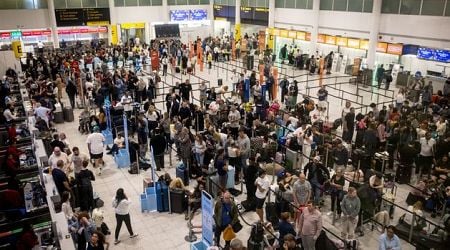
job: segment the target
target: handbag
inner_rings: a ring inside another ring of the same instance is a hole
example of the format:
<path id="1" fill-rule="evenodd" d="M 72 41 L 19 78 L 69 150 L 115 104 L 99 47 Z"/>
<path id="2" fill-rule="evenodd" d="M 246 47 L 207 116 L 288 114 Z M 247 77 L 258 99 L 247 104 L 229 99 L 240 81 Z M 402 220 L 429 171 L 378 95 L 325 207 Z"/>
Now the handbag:
<path id="1" fill-rule="evenodd" d="M 232 228 L 235 233 L 237 233 L 242 230 L 243 226 L 240 222 L 239 220 L 234 224 L 233 223 Z"/>
<path id="2" fill-rule="evenodd" d="M 223 232 L 223 239 L 226 241 L 230 241 L 236 237 L 235 232 L 234 232 L 232 227 L 230 226 L 231 225 L 227 226 Z"/>
<path id="3" fill-rule="evenodd" d="M 95 198 L 95 206 L 96 208 L 100 208 L 104 206 L 104 202 L 101 198 L 97 198 L 96 200 Z"/>

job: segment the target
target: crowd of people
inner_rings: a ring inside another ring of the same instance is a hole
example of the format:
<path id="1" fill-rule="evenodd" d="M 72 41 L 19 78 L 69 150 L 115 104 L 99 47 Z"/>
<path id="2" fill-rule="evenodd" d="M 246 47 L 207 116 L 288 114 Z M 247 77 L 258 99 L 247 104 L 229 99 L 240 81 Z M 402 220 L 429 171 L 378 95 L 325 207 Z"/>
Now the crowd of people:
<path id="1" fill-rule="evenodd" d="M 222 232 L 238 229 L 239 220 L 237 207 L 227 189 L 228 178 L 234 178 L 235 183 L 243 181 L 246 187 L 248 204 L 256 211 L 260 223 L 266 228 L 277 228 L 279 235 L 276 245 L 284 249 L 295 249 L 295 244 L 291 247 L 292 238 L 301 238 L 304 249 L 315 249 L 322 231 L 322 216 L 320 209 L 329 193 L 332 210 L 341 222 L 342 239 L 354 241 L 356 227 L 362 233 L 362 213 L 375 217 L 384 212 L 381 203 L 388 181 L 385 170 L 396 170 L 398 175 L 410 176 L 405 183 L 411 183 L 411 171 L 416 171 L 418 183 L 411 193 L 433 214 L 444 211 L 449 196 L 444 192 L 450 186 L 449 173 L 450 132 L 448 123 L 449 113 L 448 104 L 450 81 L 446 82 L 444 89 L 434 93 L 432 84 L 425 85 L 421 76 L 416 77 L 408 89 L 400 89 L 393 103 L 386 106 L 371 105 L 368 114 L 357 113 L 349 100 L 331 124 L 325 115 L 328 101 L 328 92 L 324 84 L 317 92 L 318 103 L 304 93 L 300 93 L 297 81 L 286 78 L 280 79 L 281 99 L 275 97 L 274 57 L 269 49 L 259 52 L 260 63 L 264 65 L 263 78 L 254 70 L 234 70 L 230 81 L 216 87 L 208 88 L 204 82 L 191 84 L 189 78 L 173 86 L 164 98 L 166 108 L 158 109 L 155 100 L 165 93 L 159 92 L 170 65 L 171 74 L 195 74 L 197 65 L 205 58 L 209 65 L 234 56 L 238 58 L 247 51 L 239 46 L 233 52 L 230 38 L 201 38 L 191 45 L 176 40 L 152 42 L 149 46 L 135 42 L 114 46 L 80 46 L 70 51 L 56 52 L 36 57 L 29 53 L 24 66 L 24 81 L 29 91 L 38 130 L 52 135 L 51 152 L 49 159 L 50 170 L 59 193 L 63 197 L 64 211 L 78 249 L 97 249 L 106 242 L 104 235 L 110 233 L 99 218 L 86 212 L 97 210 L 97 214 L 101 214 L 91 183 L 102 174 L 105 137 L 101 132 L 107 128 L 109 118 L 115 123 L 115 119 L 125 113 L 130 125 L 129 138 L 124 138 L 123 131 L 115 130 L 114 141 L 109 153 L 114 155 L 125 146 L 124 139 L 130 140 L 130 149 L 132 162 L 146 158 L 149 152 L 154 155 L 157 172 L 165 170 L 164 155 L 174 146 L 177 156 L 187 168 L 189 177 L 197 180 L 195 191 L 186 193 L 193 212 L 200 207 L 200 199 L 209 168 L 217 171 L 220 194 L 215 206 L 216 240 L 219 245 Z M 90 155 L 80 153 L 79 145 L 70 145 L 64 133 L 57 133 L 53 124 L 55 106 L 62 102 L 67 93 L 71 108 L 84 108 L 79 131 L 88 133 L 86 144 Z M 267 193 L 272 192 L 266 167 L 274 162 L 289 162 L 288 152 L 294 152 L 301 160 L 290 167 L 285 163 L 283 170 L 278 174 L 274 220 L 266 202 Z M 120 243 L 119 235 L 122 222 L 126 224 L 130 237 L 137 236 L 132 229 L 129 212 L 129 201 L 123 190 L 119 189 L 113 201 L 116 216 L 115 245 Z M 131 70 L 145 62 L 152 48 L 159 51 L 161 66 L 144 77 Z M 394 249 L 399 246 L 388 220 L 383 220 L 382 225 L 388 226 L 380 241 L 380 249 Z M 14 100 L 2 91 L 3 118 L 6 124 L 13 124 L 16 118 L 12 107 Z M 317 62 L 312 57 L 308 66 L 329 72 L 333 55 L 331 54 Z M 161 174 L 171 189 L 187 190 L 182 180 Z M 249 53 L 258 53 L 257 35 L 245 37 Z M 15 165 L 14 134 L 10 133 L 9 163 Z M 18 76 L 9 72 L 2 82 L 2 90 Z M 115 68 L 126 61 L 131 61 L 131 69 Z M 282 58 L 292 59 L 285 50 L 280 52 Z M 103 106 L 111 102 L 110 117 Z M 235 176 L 228 175 L 231 166 L 235 168 Z M 100 110 L 97 115 L 89 113 L 91 108 Z M 232 239 L 226 239 L 226 246 L 234 245 Z M 336 134 L 337 127 L 342 127 L 342 136 Z M 95 173 L 86 168 L 90 165 L 94 167 Z M 387 156 L 386 165 L 380 158 Z M 113 63 L 112 69 L 108 67 L 108 61 Z M 193 92 L 199 90 L 199 99 Z M 250 89 L 245 87 L 248 80 Z"/>

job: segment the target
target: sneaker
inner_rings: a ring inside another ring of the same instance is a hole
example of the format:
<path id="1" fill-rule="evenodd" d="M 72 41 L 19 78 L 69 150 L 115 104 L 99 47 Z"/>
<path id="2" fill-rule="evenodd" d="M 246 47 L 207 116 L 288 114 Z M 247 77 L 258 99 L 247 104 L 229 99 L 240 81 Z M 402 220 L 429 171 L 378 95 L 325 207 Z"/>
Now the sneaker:
<path id="1" fill-rule="evenodd" d="M 118 240 L 115 240 L 114 243 L 114 245 L 116 245 L 120 243 L 122 241 Z"/>
<path id="2" fill-rule="evenodd" d="M 131 235 L 130 238 L 134 238 L 138 236 L 138 234 L 134 233 L 136 234 Z"/>

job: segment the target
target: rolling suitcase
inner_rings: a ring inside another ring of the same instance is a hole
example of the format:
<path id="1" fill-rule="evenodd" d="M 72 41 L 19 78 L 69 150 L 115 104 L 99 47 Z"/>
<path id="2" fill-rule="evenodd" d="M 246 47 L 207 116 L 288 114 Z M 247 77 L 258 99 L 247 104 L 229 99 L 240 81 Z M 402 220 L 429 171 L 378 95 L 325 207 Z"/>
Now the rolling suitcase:
<path id="1" fill-rule="evenodd" d="M 253 200 L 245 200 L 241 202 L 242 207 L 243 207 L 245 212 L 251 211 L 255 211 L 256 210 L 256 206 L 254 198 Z"/>
<path id="2" fill-rule="evenodd" d="M 186 209 L 186 204 L 185 193 L 183 190 L 179 189 L 173 189 L 169 191 L 170 193 L 170 213 L 183 213 Z"/>
<path id="3" fill-rule="evenodd" d="M 396 178 L 395 176 L 396 181 L 400 184 L 408 184 L 410 183 L 411 175 L 411 168 L 408 166 L 400 165 L 400 163 L 397 167 L 396 174 Z"/>
<path id="4" fill-rule="evenodd" d="M 160 212 L 165 212 L 169 211 L 169 206 L 168 189 L 167 185 L 163 182 L 156 182 L 156 191 L 157 211 Z"/>
<path id="5" fill-rule="evenodd" d="M 54 122 L 57 123 L 64 123 L 64 116 L 62 111 L 57 111 L 59 112 L 55 112 L 54 115 Z"/>
<path id="6" fill-rule="evenodd" d="M 264 248 L 264 244 L 261 240 L 261 242 L 252 241 L 254 240 L 250 239 L 248 240 L 247 249 L 250 250 L 263 250 Z"/>
<path id="7" fill-rule="evenodd" d="M 178 73 L 182 72 L 181 71 L 180 67 L 178 66 L 175 67 L 175 72 Z"/>
<path id="8" fill-rule="evenodd" d="M 228 174 L 226 188 L 229 189 L 234 188 L 235 184 L 235 168 L 231 166 L 228 166 Z"/>
<path id="9" fill-rule="evenodd" d="M 178 166 L 176 168 L 176 177 L 181 179 L 182 180 L 184 185 L 186 186 L 189 185 L 189 180 L 188 171 L 187 169 L 181 161 Z"/>
<path id="10" fill-rule="evenodd" d="M 64 121 L 67 122 L 73 122 L 74 120 L 74 116 L 73 109 L 70 107 L 64 107 L 63 110 Z"/>
<path id="11" fill-rule="evenodd" d="M 267 221 L 271 223 L 275 230 L 279 228 L 278 227 L 279 219 L 277 215 L 276 204 L 273 202 L 267 202 L 265 207 L 266 219 Z"/>

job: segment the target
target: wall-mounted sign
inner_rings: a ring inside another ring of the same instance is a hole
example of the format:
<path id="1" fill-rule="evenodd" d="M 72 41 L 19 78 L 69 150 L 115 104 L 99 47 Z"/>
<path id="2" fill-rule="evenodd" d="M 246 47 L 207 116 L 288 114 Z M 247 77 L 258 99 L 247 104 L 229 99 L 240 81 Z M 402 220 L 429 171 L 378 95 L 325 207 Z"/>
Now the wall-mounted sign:
<path id="1" fill-rule="evenodd" d="M 280 30 L 280 35 L 281 37 L 288 38 L 288 30 Z"/>
<path id="2" fill-rule="evenodd" d="M 388 44 L 384 42 L 378 42 L 377 44 L 377 48 L 376 50 L 377 52 L 386 53 Z"/>
<path id="3" fill-rule="evenodd" d="M 369 48 L 369 41 L 367 40 L 360 40 L 360 49 L 368 50 Z"/>
<path id="4" fill-rule="evenodd" d="M 446 50 L 435 50 L 435 60 L 440 62 L 449 63 L 450 63 L 450 51 Z"/>
<path id="5" fill-rule="evenodd" d="M 288 31 L 288 37 L 291 38 L 296 39 L 297 37 L 297 32 L 295 31 Z"/>
<path id="6" fill-rule="evenodd" d="M 311 41 L 311 33 L 306 33 L 306 41 Z"/>
<path id="7" fill-rule="evenodd" d="M 170 13 L 170 20 L 173 21 L 188 21 L 189 19 L 189 10 L 171 10 Z"/>
<path id="8" fill-rule="evenodd" d="M 348 39 L 345 37 L 337 37 L 336 40 L 336 45 L 341 46 L 347 46 Z"/>
<path id="9" fill-rule="evenodd" d="M 351 48 L 354 48 L 359 49 L 360 47 L 360 41 L 359 39 L 355 39 L 349 38 L 347 42 L 347 46 Z"/>
<path id="10" fill-rule="evenodd" d="M 196 10 L 190 10 L 190 20 L 195 21 L 207 20 L 207 10 L 202 9 L 198 9 Z"/>
<path id="11" fill-rule="evenodd" d="M 325 43 L 325 35 L 321 34 L 318 34 L 317 41 L 319 43 Z"/>
<path id="12" fill-rule="evenodd" d="M 12 39 L 20 39 L 21 35 L 22 37 L 22 32 L 20 31 L 12 31 L 10 35 Z"/>
<path id="13" fill-rule="evenodd" d="M 328 44 L 335 45 L 336 43 L 336 38 L 337 37 L 333 36 L 326 35 L 325 38 L 325 43 Z"/>
<path id="14" fill-rule="evenodd" d="M 104 25 L 110 23 L 110 15 L 109 8 L 76 8 L 72 9 L 55 9 L 56 20 L 57 26 L 61 27 L 62 26 L 75 26 L 98 25 Z"/>
<path id="15" fill-rule="evenodd" d="M 273 31 L 273 35 L 276 36 L 280 36 L 280 30 L 278 29 L 274 29 Z"/>
<path id="16" fill-rule="evenodd" d="M 429 60 L 433 60 L 434 59 L 435 51 L 434 49 L 426 48 L 419 48 L 417 52 L 417 57 L 421 59 Z"/>
<path id="17" fill-rule="evenodd" d="M 214 18 L 225 18 L 229 21 L 233 20 L 235 17 L 235 6 L 218 5 L 214 5 L 213 7 L 214 13 Z"/>
<path id="18" fill-rule="evenodd" d="M 304 32 L 297 32 L 297 39 L 300 40 L 306 40 L 306 33 Z"/>
<path id="19" fill-rule="evenodd" d="M 119 25 L 122 27 L 120 28 L 125 29 L 141 29 L 145 28 L 145 23 L 123 23 Z"/>
<path id="20" fill-rule="evenodd" d="M 405 45 L 403 46 L 402 55 L 408 55 L 412 54 L 413 55 L 417 55 L 417 54 L 419 47 L 418 45 Z"/>
<path id="21" fill-rule="evenodd" d="M 95 33 L 104 33 L 108 32 L 108 31 L 107 27 L 97 27 L 99 28 L 93 27 L 87 27 L 85 28 L 80 28 L 62 29 L 58 29 L 58 34 L 63 34 L 61 35 L 70 34 L 78 34 Z"/>
<path id="22" fill-rule="evenodd" d="M 401 55 L 402 53 L 403 45 L 401 44 L 388 44 L 386 53 L 397 55 Z"/>

